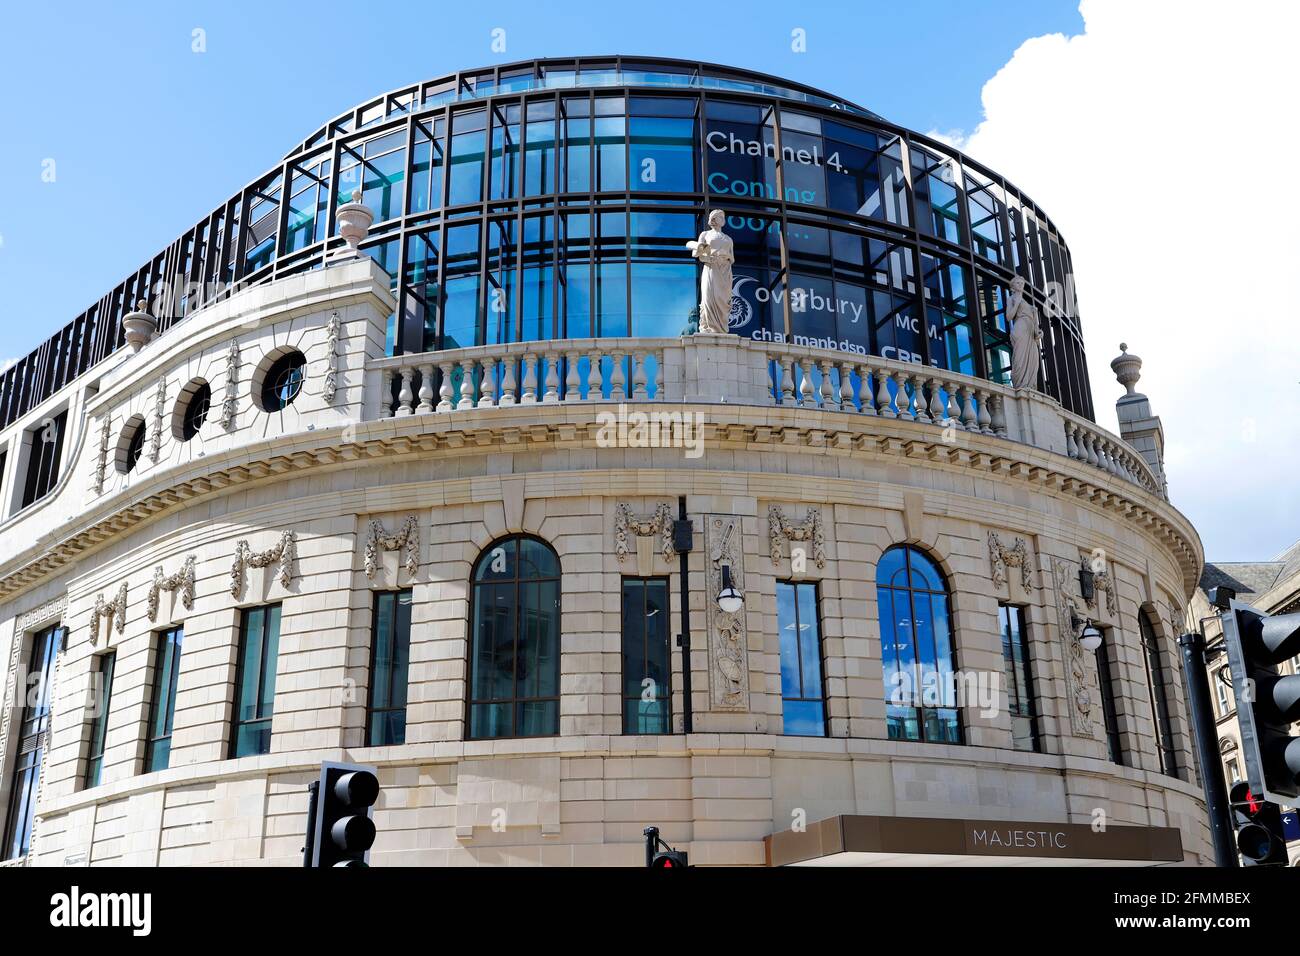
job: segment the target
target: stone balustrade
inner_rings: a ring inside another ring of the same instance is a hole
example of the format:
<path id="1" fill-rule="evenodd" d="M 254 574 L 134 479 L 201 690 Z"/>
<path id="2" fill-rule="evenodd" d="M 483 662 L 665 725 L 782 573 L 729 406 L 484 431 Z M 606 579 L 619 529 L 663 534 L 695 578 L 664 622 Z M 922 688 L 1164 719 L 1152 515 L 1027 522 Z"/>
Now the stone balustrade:
<path id="1" fill-rule="evenodd" d="M 948 370 L 861 354 L 706 334 L 689 339 L 609 338 L 512 343 L 374 359 L 368 367 L 378 373 L 380 417 L 396 417 L 528 404 L 664 401 L 789 407 L 905 421 L 1010 439 L 1081 461 L 1163 497 L 1164 489 L 1140 454 L 1115 435 L 1070 412 L 1040 393 L 1012 388 Z"/>
<path id="2" fill-rule="evenodd" d="M 557 341 L 513 343 L 394 357 L 374 363 L 381 373 L 381 408 L 386 418 L 488 407 L 586 401 L 650 401 L 663 399 L 664 348 L 660 341 L 644 339 L 582 339 Z"/>

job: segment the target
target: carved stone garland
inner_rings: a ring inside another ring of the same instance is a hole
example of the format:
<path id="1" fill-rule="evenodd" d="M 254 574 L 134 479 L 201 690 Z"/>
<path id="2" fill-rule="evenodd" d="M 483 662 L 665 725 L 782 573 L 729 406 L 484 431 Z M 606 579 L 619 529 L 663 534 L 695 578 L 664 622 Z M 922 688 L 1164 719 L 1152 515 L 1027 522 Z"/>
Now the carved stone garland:
<path id="1" fill-rule="evenodd" d="M 332 403 L 337 392 L 338 366 L 338 349 L 340 334 L 340 319 L 337 311 L 332 312 L 327 324 L 327 362 L 323 384 L 323 395 L 326 403 Z"/>
<path id="2" fill-rule="evenodd" d="M 1055 596 L 1058 614 L 1058 627 L 1066 669 L 1067 697 L 1073 705 L 1068 707 L 1073 735 L 1091 737 L 1095 735 L 1091 717 L 1092 699 L 1087 678 L 1088 671 L 1085 665 L 1084 652 L 1073 624 L 1077 609 L 1074 596 L 1067 590 L 1071 581 L 1077 581 L 1076 567 L 1064 559 L 1053 559 L 1051 563 Z"/>
<path id="3" fill-rule="evenodd" d="M 225 393 L 220 420 L 221 425 L 228 430 L 234 428 L 238 397 L 238 380 L 240 365 L 240 350 L 237 342 L 232 341 L 226 357 L 226 380 Z"/>
<path id="4" fill-rule="evenodd" d="M 150 451 L 150 461 L 156 465 L 159 459 L 161 446 L 164 416 L 167 393 L 166 382 L 166 377 L 162 376 L 158 382 L 155 399 L 154 422 Z"/>
<path id="5" fill-rule="evenodd" d="M 147 617 L 152 622 L 157 620 L 160 592 L 164 591 L 171 592 L 180 590 L 183 607 L 190 611 L 193 607 L 195 592 L 195 578 L 196 556 L 191 554 L 186 557 L 181 570 L 169 576 L 165 576 L 161 565 L 156 566 L 147 601 Z"/>
<path id="6" fill-rule="evenodd" d="M 1008 548 L 1001 543 L 996 532 L 991 530 L 988 534 L 992 581 L 995 587 L 1002 588 L 1007 582 L 1007 568 L 1019 568 L 1021 575 L 1022 585 L 1027 592 L 1031 589 L 1031 572 L 1027 548 L 1023 539 L 1016 537 L 1014 547 Z"/>
<path id="7" fill-rule="evenodd" d="M 744 595 L 743 549 L 741 541 L 741 520 L 737 517 L 709 515 L 705 523 L 705 544 L 708 561 L 706 567 L 706 613 L 709 644 L 710 678 L 710 693 L 712 710 L 749 711 L 749 674 L 747 658 L 747 635 L 744 606 L 738 613 L 732 614 L 720 610 L 715 599 L 722 586 L 722 567 L 729 566 L 732 585 Z"/>
<path id="8" fill-rule="evenodd" d="M 101 422 L 99 446 L 95 472 L 94 489 L 96 494 L 102 494 L 106 477 L 110 434 L 110 423 L 108 415 L 105 415 Z"/>
<path id="9" fill-rule="evenodd" d="M 389 534 L 378 520 L 372 520 L 369 525 L 364 557 L 365 572 L 368 578 L 373 578 L 381 562 L 380 552 L 406 549 L 405 566 L 408 574 L 413 577 L 417 573 L 419 561 L 419 538 L 418 521 L 415 515 L 408 515 L 397 532 Z"/>
<path id="10" fill-rule="evenodd" d="M 629 539 L 629 534 L 638 537 L 648 537 L 657 534 L 661 535 L 660 551 L 665 561 L 670 561 L 676 554 L 673 544 L 673 521 L 669 506 L 665 503 L 660 503 L 651 515 L 636 515 L 627 503 L 619 503 L 616 510 L 616 556 L 621 563 L 633 549 Z"/>
<path id="11" fill-rule="evenodd" d="M 107 619 L 108 629 L 105 633 L 106 638 L 113 629 L 120 635 L 124 633 L 128 590 L 126 582 L 122 582 L 114 599 L 110 602 L 105 601 L 103 593 L 97 593 L 92 615 L 90 641 L 92 645 L 98 645 L 100 634 L 101 621 Z"/>
<path id="12" fill-rule="evenodd" d="M 801 522 L 794 522 L 787 519 L 778 505 L 769 505 L 768 515 L 770 552 L 773 565 L 779 564 L 783 553 L 782 540 L 811 542 L 811 557 L 819 569 L 825 567 L 826 560 L 824 546 L 825 542 L 824 529 L 819 510 L 813 506 L 807 509 L 805 520 Z"/>
<path id="13" fill-rule="evenodd" d="M 293 578 L 296 555 L 296 533 L 292 530 L 285 530 L 281 532 L 279 541 L 274 547 L 260 552 L 252 553 L 248 540 L 242 539 L 237 542 L 234 562 L 232 567 L 230 592 L 234 598 L 241 599 L 245 584 L 245 571 L 247 567 L 264 568 L 278 561 L 278 580 L 283 587 L 288 587 Z"/>

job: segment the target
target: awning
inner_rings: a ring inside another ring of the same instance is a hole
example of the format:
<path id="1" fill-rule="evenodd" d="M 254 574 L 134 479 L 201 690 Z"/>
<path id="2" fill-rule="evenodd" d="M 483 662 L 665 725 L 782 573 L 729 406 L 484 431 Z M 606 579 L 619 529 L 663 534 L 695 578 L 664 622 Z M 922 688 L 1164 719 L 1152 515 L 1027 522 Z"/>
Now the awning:
<path id="1" fill-rule="evenodd" d="M 868 866 L 1059 865 L 1156 865 L 1183 861 L 1180 831 L 1175 828 L 1107 825 L 1103 830 L 1084 824 L 1067 824 L 1036 821 L 1006 821 L 852 815 L 838 815 L 808 825 L 803 831 L 787 830 L 764 838 L 768 865 Z"/>

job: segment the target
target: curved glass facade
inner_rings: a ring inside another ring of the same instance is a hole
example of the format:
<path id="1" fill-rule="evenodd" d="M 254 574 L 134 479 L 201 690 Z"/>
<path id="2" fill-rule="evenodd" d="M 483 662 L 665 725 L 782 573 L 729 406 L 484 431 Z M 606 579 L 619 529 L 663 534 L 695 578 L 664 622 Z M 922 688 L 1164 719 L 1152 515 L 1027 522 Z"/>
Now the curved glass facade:
<path id="1" fill-rule="evenodd" d="M 1010 353 L 1005 308 L 1010 279 L 1021 274 L 1044 318 L 1042 389 L 1072 411 L 1093 418 L 1068 249 L 1048 219 L 1014 186 L 953 150 L 824 93 L 771 77 L 701 63 L 608 59 L 530 61 L 459 74 L 394 91 L 337 118 L 295 148 L 279 165 L 226 201 L 67 327 L 0 377 L 0 427 L 10 422 L 124 344 L 120 318 L 144 297 L 163 330 L 239 286 L 318 268 L 339 245 L 333 211 L 359 188 L 376 221 L 362 248 L 388 272 L 399 304 L 389 326 L 389 351 L 410 353 L 509 341 L 596 336 L 675 336 L 694 329 L 697 268 L 684 246 L 702 230 L 707 209 L 723 208 L 736 248 L 731 326 L 735 333 L 766 341 L 787 341 L 928 364 L 1009 383 Z"/>

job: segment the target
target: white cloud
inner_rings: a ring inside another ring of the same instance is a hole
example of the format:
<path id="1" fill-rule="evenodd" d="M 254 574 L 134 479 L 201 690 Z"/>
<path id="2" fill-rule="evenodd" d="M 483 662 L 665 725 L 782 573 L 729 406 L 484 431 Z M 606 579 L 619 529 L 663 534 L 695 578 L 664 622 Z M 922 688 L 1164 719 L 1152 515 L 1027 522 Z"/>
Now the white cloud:
<path id="1" fill-rule="evenodd" d="M 1083 0 L 1084 34 L 1040 36 L 1026 41 L 983 89 L 984 119 L 970 135 L 944 134 L 975 158 L 1004 174 L 1039 203 L 1062 231 L 1074 257 L 1078 296 L 1099 423 L 1116 431 L 1113 401 L 1121 392 L 1108 365 L 1122 340 L 1145 361 L 1140 385 L 1164 423 L 1172 501 L 1198 525 L 1209 561 L 1269 559 L 1300 536 L 1300 500 L 1293 475 L 1300 470 L 1300 189 L 1292 173 L 1300 142 L 1294 107 L 1297 92 L 1295 39 L 1300 33 L 1300 3 Z"/>

